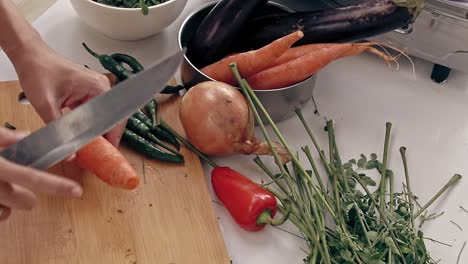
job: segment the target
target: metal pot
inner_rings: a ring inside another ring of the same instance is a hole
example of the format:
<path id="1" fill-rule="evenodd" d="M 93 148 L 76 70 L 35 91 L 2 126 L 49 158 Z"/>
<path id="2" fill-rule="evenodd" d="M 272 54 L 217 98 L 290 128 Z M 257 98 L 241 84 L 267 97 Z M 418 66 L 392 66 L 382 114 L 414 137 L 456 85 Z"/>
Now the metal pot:
<path id="1" fill-rule="evenodd" d="M 316 80 L 316 74 L 301 82 L 290 86 L 272 90 L 255 91 L 255 93 L 268 112 L 273 121 L 278 122 L 285 120 L 295 115 L 295 110 L 303 108 L 311 99 Z M 202 6 L 197 10 L 190 14 L 183 22 L 179 31 L 178 40 L 180 49 L 184 48 L 197 29 L 199 25 L 204 18 L 211 10 L 217 2 L 212 2 Z M 186 85 L 193 85 L 197 83 L 213 79 L 204 74 L 191 63 L 189 58 L 185 55 L 185 59 L 181 67 L 181 74 L 182 82 Z M 269 2 L 268 7 L 262 10 L 262 12 L 267 12 L 270 10 L 281 10 L 291 12 L 292 10 L 282 5 L 273 2 Z"/>

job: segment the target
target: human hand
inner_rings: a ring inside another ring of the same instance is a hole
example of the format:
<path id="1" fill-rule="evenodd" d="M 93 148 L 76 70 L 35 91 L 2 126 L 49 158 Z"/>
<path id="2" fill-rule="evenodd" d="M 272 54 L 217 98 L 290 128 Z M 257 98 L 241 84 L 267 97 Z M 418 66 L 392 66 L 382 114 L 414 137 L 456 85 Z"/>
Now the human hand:
<path id="1" fill-rule="evenodd" d="M 43 193 L 51 195 L 77 197 L 81 196 L 82 192 L 82 188 L 78 183 L 66 178 L 61 177 L 45 172 L 13 163 L 0 157 L 0 222 L 6 219 L 10 216 L 11 210 L 31 210 L 35 205 L 37 201 L 35 193 Z M 13 131 L 0 127 L 0 150 L 20 140 L 28 134 L 21 132 Z"/>
<path id="2" fill-rule="evenodd" d="M 72 109 L 94 97 L 109 90 L 110 86 L 108 78 L 101 74 L 88 69 L 72 62 L 59 55 L 48 47 L 44 43 L 40 42 L 35 45 L 29 45 L 19 51 L 15 51 L 11 57 L 18 75 L 23 91 L 40 116 L 46 123 L 58 118 L 62 115 L 62 109 L 67 108 Z M 118 146 L 125 127 L 125 122 L 121 123 L 104 135 L 114 146 Z"/>

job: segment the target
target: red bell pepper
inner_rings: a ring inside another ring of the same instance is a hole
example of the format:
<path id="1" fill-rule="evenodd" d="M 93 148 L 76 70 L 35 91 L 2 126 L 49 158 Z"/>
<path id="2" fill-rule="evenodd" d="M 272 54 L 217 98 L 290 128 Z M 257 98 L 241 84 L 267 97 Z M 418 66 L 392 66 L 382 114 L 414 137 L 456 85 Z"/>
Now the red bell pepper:
<path id="1" fill-rule="evenodd" d="M 287 219 L 283 219 L 279 222 L 273 219 L 277 211 L 277 201 L 275 196 L 270 192 L 248 178 L 233 170 L 227 167 L 215 167 L 211 174 L 211 179 L 214 190 L 216 194 L 228 210 L 236 222 L 244 229 L 250 231 L 259 231 L 267 224 L 277 225 L 282 223 Z"/>

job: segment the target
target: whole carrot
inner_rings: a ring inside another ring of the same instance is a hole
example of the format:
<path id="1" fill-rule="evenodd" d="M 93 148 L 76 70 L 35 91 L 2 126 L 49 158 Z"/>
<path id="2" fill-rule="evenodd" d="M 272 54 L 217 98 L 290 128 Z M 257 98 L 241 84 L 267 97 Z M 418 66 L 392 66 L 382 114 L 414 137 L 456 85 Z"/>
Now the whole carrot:
<path id="1" fill-rule="evenodd" d="M 98 178 L 112 186 L 127 189 L 133 189 L 139 185 L 139 179 L 137 174 L 132 166 L 119 150 L 103 137 L 97 137 L 77 152 L 77 162 L 80 167 L 89 171 L 96 175 Z"/>
<path id="2" fill-rule="evenodd" d="M 285 52 L 296 42 L 305 35 L 301 31 L 297 31 L 278 39 L 267 45 L 259 49 L 232 55 L 224 58 L 217 62 L 207 66 L 201 69 L 202 72 L 215 80 L 227 83 L 233 85 L 237 84 L 235 78 L 230 69 L 229 64 L 235 62 L 242 76 L 249 76 L 268 68 L 270 64 Z"/>
<path id="3" fill-rule="evenodd" d="M 285 52 L 282 55 L 269 65 L 269 68 L 273 67 L 298 58 L 314 52 L 316 52 L 321 49 L 328 48 L 331 46 L 337 44 L 335 43 L 319 43 L 315 44 L 309 44 L 290 48 Z"/>
<path id="4" fill-rule="evenodd" d="M 298 58 L 325 48 L 329 48 L 341 44 L 333 43 L 319 43 L 315 44 L 310 44 L 294 47 L 289 49 L 285 52 L 271 64 L 270 63 L 269 68 L 273 67 Z M 396 49 L 384 44 L 380 44 L 375 42 L 366 42 L 364 43 L 346 43 L 343 45 L 352 45 L 353 47 L 348 50 L 348 52 L 341 54 L 340 58 L 355 55 L 365 50 L 383 57 L 386 60 L 393 60 L 393 58 L 388 57 L 384 54 L 371 46 L 381 46 L 388 47 L 392 49 Z"/>
<path id="5" fill-rule="evenodd" d="M 253 89 L 260 90 L 276 89 L 289 86 L 301 81 L 315 74 L 330 63 L 340 58 L 356 55 L 366 51 L 370 52 L 377 55 L 384 60 L 387 64 L 392 61 L 396 61 L 396 57 L 392 57 L 371 46 L 376 44 L 369 41 L 369 43 L 343 43 L 331 44 L 326 47 L 321 48 L 307 54 L 267 69 L 251 76 L 247 78 L 248 83 L 252 86 Z"/>

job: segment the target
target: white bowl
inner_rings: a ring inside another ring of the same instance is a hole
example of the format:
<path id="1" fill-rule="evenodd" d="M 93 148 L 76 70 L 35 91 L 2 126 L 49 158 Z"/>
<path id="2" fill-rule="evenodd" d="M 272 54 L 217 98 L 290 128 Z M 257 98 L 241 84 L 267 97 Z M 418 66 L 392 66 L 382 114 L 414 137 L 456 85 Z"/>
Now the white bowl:
<path id="1" fill-rule="evenodd" d="M 145 16 L 142 12 L 141 8 L 124 8 L 114 7 L 98 3 L 91 0 L 70 0 L 72 6 L 78 15 L 88 25 L 92 28 L 112 38 L 122 40 L 139 40 L 149 37 L 158 33 L 171 24 L 177 19 L 182 12 L 188 0 L 170 0 L 164 3 L 149 7 L 149 14 Z"/>

